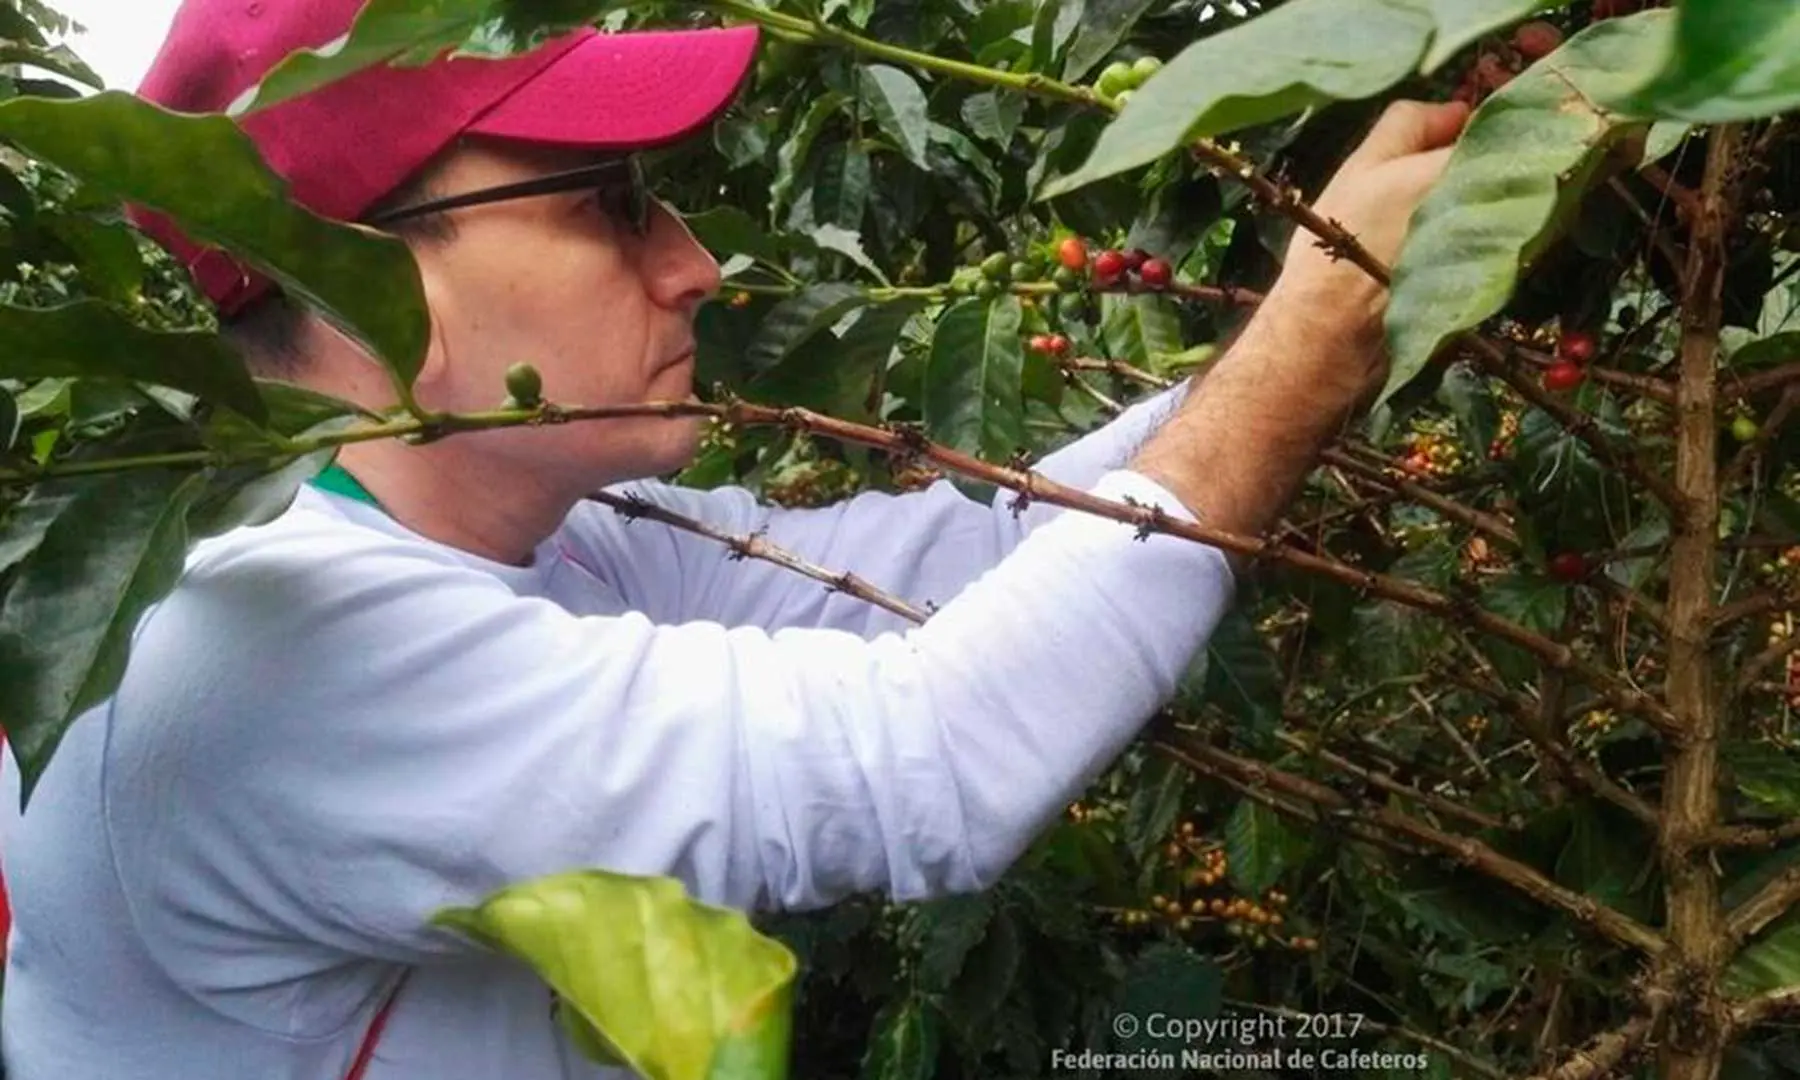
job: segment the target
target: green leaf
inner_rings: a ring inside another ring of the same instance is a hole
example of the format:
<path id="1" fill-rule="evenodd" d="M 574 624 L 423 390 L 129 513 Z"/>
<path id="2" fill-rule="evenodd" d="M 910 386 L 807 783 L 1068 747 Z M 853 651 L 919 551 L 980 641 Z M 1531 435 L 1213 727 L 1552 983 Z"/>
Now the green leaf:
<path id="1" fill-rule="evenodd" d="M 1791 331 L 1752 341 L 1730 354 L 1728 365 L 1735 371 L 1747 371 L 1771 368 L 1794 359 L 1800 359 L 1800 331 Z"/>
<path id="2" fill-rule="evenodd" d="M 755 372 L 768 371 L 816 334 L 833 326 L 849 312 L 870 302 L 865 291 L 845 283 L 829 283 L 810 287 L 776 306 L 764 320 L 745 355 Z"/>
<path id="3" fill-rule="evenodd" d="M 983 938 L 967 956 L 962 972 L 947 995 L 957 1021 L 965 1030 L 988 1023 L 1013 989 L 1022 957 L 1020 933 L 1011 915 L 1002 909 L 992 919 Z"/>
<path id="4" fill-rule="evenodd" d="M 1487 583 L 1482 593 L 1483 606 L 1496 614 L 1520 624 L 1540 634 L 1553 634 L 1558 632 L 1564 618 L 1568 596 L 1566 586 L 1541 576 L 1526 574 L 1510 574 Z"/>
<path id="5" fill-rule="evenodd" d="M 17 438 L 20 429 L 21 419 L 19 408 L 11 392 L 0 386 L 0 455 L 10 450 Z"/>
<path id="6" fill-rule="evenodd" d="M 82 60 L 64 44 L 48 48 L 35 47 L 14 43 L 0 43 L 0 65 L 28 65 L 52 72 L 97 90 L 105 90 L 104 81 Z"/>
<path id="7" fill-rule="evenodd" d="M 1619 813 L 1585 801 L 1575 807 L 1568 841 L 1556 864 L 1555 875 L 1558 881 L 1601 903 L 1628 910 L 1629 914 L 1641 917 L 1641 904 L 1626 905 L 1626 901 L 1636 893 L 1643 878 L 1646 859 L 1655 859 L 1648 843 L 1632 842 L 1633 822 Z"/>
<path id="8" fill-rule="evenodd" d="M 122 223 L 100 220 L 86 215 L 56 214 L 38 218 L 38 224 L 56 237 L 73 255 L 85 282 L 102 298 L 121 303 L 129 302 L 144 285 L 144 266 L 140 256 L 136 234 Z"/>
<path id="9" fill-rule="evenodd" d="M 0 378 L 33 379 L 49 377 L 112 377 L 146 382 L 187 391 L 258 421 L 267 417 L 266 407 L 242 359 L 218 334 L 195 331 L 166 332 L 143 329 L 103 302 L 90 300 L 44 309 L 0 305 L 0 336 L 9 346 L 0 356 Z"/>
<path id="10" fill-rule="evenodd" d="M 895 67 L 876 64 L 861 68 L 858 86 L 859 100 L 870 110 L 878 126 L 899 148 L 906 159 L 921 169 L 929 171 L 930 122 L 925 94 L 911 75 Z"/>
<path id="11" fill-rule="evenodd" d="M 1678 6 L 1671 37 L 1664 51 L 1639 70 L 1656 73 L 1627 92 L 1615 91 L 1600 100 L 1619 108 L 1647 115 L 1713 124 L 1769 117 L 1800 106 L 1800 6 L 1784 2 L 1720 2 L 1716 0 L 1686 0 Z"/>
<path id="12" fill-rule="evenodd" d="M 934 992 L 946 990 L 964 970 L 966 958 L 986 934 L 994 914 L 992 893 L 974 893 L 946 896 L 920 905 L 915 912 L 917 922 L 913 933 L 921 948 L 917 971 L 921 987 Z"/>
<path id="13" fill-rule="evenodd" d="M 674 879 L 637 877 L 597 870 L 584 870 L 543 877 L 505 887 L 473 907 L 451 907 L 435 912 L 431 921 L 526 962 L 557 995 L 563 1023 L 595 1061 L 618 1060 L 638 1074 L 671 1080 L 759 1080 L 787 1075 L 795 956 L 777 941 L 757 932 L 743 913 L 694 901 Z"/>
<path id="14" fill-rule="evenodd" d="M 1127 808 L 1125 824 L 1125 839 L 1134 856 L 1140 860 L 1147 860 L 1168 837 L 1183 807 L 1190 773 L 1186 767 L 1166 757 L 1154 757 L 1147 763 L 1143 774 L 1136 778 Z"/>
<path id="15" fill-rule="evenodd" d="M 336 452 L 334 447 L 293 458 L 273 469 L 260 464 L 237 466 L 220 471 L 210 478 L 208 486 L 188 511 L 188 529 L 191 540 L 199 540 L 242 527 L 256 527 L 273 521 L 290 507 L 300 487 L 330 464 Z"/>
<path id="16" fill-rule="evenodd" d="M 923 413 L 927 436 L 953 448 L 995 462 L 1004 462 L 1026 443 L 1023 422 L 1023 351 L 1020 339 L 1022 312 L 1016 297 L 1004 295 L 991 300 L 967 299 L 952 307 L 937 324 L 926 368 Z"/>
<path id="17" fill-rule="evenodd" d="M 187 546 L 186 512 L 207 483 L 204 475 L 142 469 L 46 481 L 35 488 L 20 512 L 41 501 L 47 506 L 33 514 L 26 528 L 42 534 L 17 565 L 15 581 L 0 605 L 0 684 L 8 687 L 0 718 L 21 769 L 23 806 L 70 723 L 112 693 L 124 671 L 132 631 L 141 615 L 172 588 L 183 566 Z"/>
<path id="18" fill-rule="evenodd" d="M 1239 802 L 1225 826 L 1225 840 L 1229 875 L 1242 891 L 1251 895 L 1260 895 L 1275 884 L 1288 865 L 1289 853 L 1293 845 L 1292 835 L 1274 811 L 1257 802 L 1247 799 Z"/>
<path id="19" fill-rule="evenodd" d="M 863 1080 L 928 1080 L 936 1074 L 941 1036 L 941 1025 L 937 1013 L 917 998 L 907 997 L 890 1003 L 878 1014 L 873 1035 L 867 1046 L 860 1075 Z"/>
<path id="20" fill-rule="evenodd" d="M 1109 355 L 1140 369 L 1150 367 L 1153 355 L 1180 353 L 1184 347 L 1179 313 L 1173 300 L 1166 296 L 1153 294 L 1134 295 L 1108 292 L 1101 295 L 1102 336 Z"/>
<path id="21" fill-rule="evenodd" d="M 1280 719 L 1285 679 L 1276 656 L 1248 611 L 1236 606 L 1221 619 L 1207 645 L 1203 694 L 1205 702 L 1236 720 L 1239 734 L 1253 742 L 1273 731 Z"/>
<path id="22" fill-rule="evenodd" d="M 736 206 L 718 206 L 701 213 L 685 216 L 685 222 L 696 238 L 716 256 L 726 257 L 743 254 L 772 265 L 781 265 L 786 249 L 779 239 L 770 236 L 749 214 Z"/>
<path id="23" fill-rule="evenodd" d="M 807 236 L 821 249 L 836 252 L 846 256 L 884 285 L 888 284 L 888 278 L 863 249 L 859 232 L 842 228 L 827 223 L 811 230 Z"/>
<path id="24" fill-rule="evenodd" d="M 1004 147 L 1009 145 L 1024 116 L 1027 102 L 1023 94 L 989 91 L 972 95 L 964 100 L 960 110 L 963 120 L 976 136 Z"/>
<path id="25" fill-rule="evenodd" d="M 1065 57 L 1062 75 L 1062 81 L 1073 83 L 1083 80 L 1090 70 L 1127 38 L 1138 21 L 1154 4 L 1156 0 L 1089 0 L 1080 24 L 1080 28 Z"/>
<path id="26" fill-rule="evenodd" d="M 746 396 L 810 408 L 828 415 L 870 424 L 878 420 L 871 406 L 871 392 L 886 367 L 906 322 L 924 306 L 922 298 L 910 297 L 866 309 L 841 339 L 825 334 L 750 381 L 745 391 Z"/>
<path id="27" fill-rule="evenodd" d="M 1421 71 L 1427 74 L 1434 71 L 1466 46 L 1485 35 L 1538 12 L 1566 6 L 1569 0 L 1425 0 L 1436 22 L 1436 32 L 1421 66 Z"/>
<path id="28" fill-rule="evenodd" d="M 1800 985 L 1800 919 L 1791 913 L 1775 924 L 1773 928 L 1740 952 L 1726 969 L 1724 979 L 1726 990 L 1735 995 L 1750 995 Z"/>
<path id="29" fill-rule="evenodd" d="M 1174 1050 L 1186 1043 L 1178 1032 L 1163 1031 L 1160 1036 L 1147 1033 L 1144 1021 L 1153 1014 L 1178 1015 L 1182 1021 L 1211 1019 L 1219 1015 L 1223 1001 L 1224 975 L 1216 963 L 1186 947 L 1168 942 L 1157 942 L 1141 951 L 1126 971 L 1119 990 L 1117 1016 L 1129 1015 L 1140 1022 L 1129 1034 L 1115 1027 L 1123 1050 Z"/>
<path id="30" fill-rule="evenodd" d="M 298 50 L 277 64 L 262 80 L 232 103 L 227 114 L 236 118 L 271 107 L 376 65 L 421 66 L 454 47 L 458 55 L 498 58 L 532 48 L 549 34 L 589 23 L 618 4 L 604 0 L 556 0 L 550 3 L 510 4 L 502 0 L 368 0 L 347 33 L 318 48 Z"/>
<path id="31" fill-rule="evenodd" d="M 1727 762 L 1732 780 L 1741 794 L 1784 817 L 1800 816 L 1800 756 L 1766 742 L 1732 742 L 1725 745 L 1722 755 Z"/>
<path id="32" fill-rule="evenodd" d="M 1414 378 L 1447 341 L 1499 312 L 1512 297 L 1519 277 L 1551 243 L 1615 148 L 1646 129 L 1644 124 L 1594 106 L 1594 98 L 1642 70 L 1657 49 L 1668 12 L 1654 11 L 1594 24 L 1487 99 L 1468 124 L 1446 170 L 1415 215 L 1398 262 L 1386 321 L 1392 359 L 1389 378 L 1377 406 Z"/>
<path id="33" fill-rule="evenodd" d="M 190 116 L 171 113 L 123 92 L 110 91 L 84 99 L 62 102 L 23 98 L 0 103 L 0 135 L 114 197 L 174 216 L 197 242 L 219 245 L 240 255 L 367 349 L 409 386 L 423 359 L 430 328 L 417 267 L 405 243 L 361 228 L 331 222 L 289 203 L 287 184 L 269 170 L 251 142 L 230 120 L 218 115 Z M 194 162 L 206 162 L 207 183 L 193 183 Z"/>
<path id="34" fill-rule="evenodd" d="M 1415 70 L 1434 29 L 1428 16 L 1406 0 L 1301 0 L 1265 12 L 1232 29 L 1206 37 L 1186 47 L 1134 93 L 1129 103 L 1106 128 L 1085 163 L 1075 172 L 1050 182 L 1037 195 L 1042 201 L 1153 161 L 1193 140 L 1267 123 L 1331 101 L 1364 99 L 1383 92 Z"/>
<path id="35" fill-rule="evenodd" d="M 829 121 L 850 99 L 842 92 L 832 91 L 822 95 L 811 104 L 777 152 L 776 176 L 772 184 L 769 207 L 771 224 L 779 224 L 789 205 L 794 186 L 810 153 L 813 143 Z"/>

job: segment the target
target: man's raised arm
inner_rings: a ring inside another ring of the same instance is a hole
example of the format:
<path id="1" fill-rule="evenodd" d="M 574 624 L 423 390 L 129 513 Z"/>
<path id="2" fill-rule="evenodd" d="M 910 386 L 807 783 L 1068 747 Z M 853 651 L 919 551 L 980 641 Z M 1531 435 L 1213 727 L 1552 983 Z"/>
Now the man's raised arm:
<path id="1" fill-rule="evenodd" d="M 1282 512 L 1324 448 L 1383 383 L 1387 372 L 1382 318 L 1386 293 L 1364 270 L 1324 255 L 1309 234 L 1298 232 L 1292 241 L 1282 275 L 1241 338 L 1132 462 L 1129 468 L 1161 483 L 1208 526 L 1248 536 L 1263 534 Z M 1394 104 L 1334 178 L 1314 209 L 1323 217 L 1342 221 L 1377 259 L 1389 265 L 1398 253 L 1413 211 L 1447 163 L 1451 144 L 1469 115 L 1463 105 Z"/>

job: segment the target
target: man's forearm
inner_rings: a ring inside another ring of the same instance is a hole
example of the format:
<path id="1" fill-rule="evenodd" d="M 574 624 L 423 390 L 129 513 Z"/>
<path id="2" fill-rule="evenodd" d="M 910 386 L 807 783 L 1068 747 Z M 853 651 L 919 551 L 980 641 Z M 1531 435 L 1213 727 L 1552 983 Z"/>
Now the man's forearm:
<path id="1" fill-rule="evenodd" d="M 1260 535 L 1274 523 L 1316 463 L 1319 454 L 1357 412 L 1380 375 L 1380 324 L 1354 323 L 1318 314 L 1334 309 L 1295 295 L 1272 295 L 1229 351 L 1191 388 L 1181 408 L 1150 438 L 1129 466 L 1163 485 L 1207 525 L 1242 535 Z"/>

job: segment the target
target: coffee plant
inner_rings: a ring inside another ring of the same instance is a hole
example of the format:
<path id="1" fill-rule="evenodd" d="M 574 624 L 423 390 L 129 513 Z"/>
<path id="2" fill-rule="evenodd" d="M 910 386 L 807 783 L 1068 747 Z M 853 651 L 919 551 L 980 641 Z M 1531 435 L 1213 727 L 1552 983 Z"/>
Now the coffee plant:
<path id="1" fill-rule="evenodd" d="M 873 896 L 731 929 L 761 974 L 718 976 L 782 1014 L 757 1037 L 790 1046 L 794 1074 L 889 1079 L 1158 1074 L 1152 1053 L 1198 1045 L 1117 1024 L 1120 1015 L 1285 1020 L 1330 1019 L 1311 1045 L 1368 1053 L 1358 1076 L 1746 1079 L 1800 1074 L 1800 632 L 1800 424 L 1800 8 L 1778 3 L 1614 0 L 664 0 L 372 0 L 343 48 L 289 58 L 240 109 L 260 109 L 371 64 L 412 61 L 446 48 L 503 56 L 584 21 L 615 28 L 757 22 L 766 34 L 753 79 L 709 137 L 653 155 L 655 185 L 723 264 L 726 287 L 700 315 L 702 401 L 634 408 L 712 420 L 703 449 L 680 482 L 742 485 L 790 507 L 950 481 L 974 498 L 1050 504 L 1220 546 L 1249 559 L 1235 608 L 1145 736 L 988 892 L 900 906 Z M 427 325 L 416 276 L 402 245 L 300 213 L 225 117 L 175 117 L 114 91 L 79 96 L 28 67 L 95 84 L 38 0 L 0 0 L 8 62 L 0 106 L 0 263 L 0 718 L 30 790 L 70 720 L 117 684 L 133 620 L 170 587 L 194 539 L 272 515 L 346 442 L 528 423 L 600 423 L 635 410 L 570 403 L 522 367 L 479 414 L 431 414 L 410 396 Z M 1390 380 L 1267 536 L 1231 536 L 1062 488 L 1030 472 L 1032 462 L 1183 380 L 1200 379 L 1261 301 L 1296 233 L 1389 284 Z M 380 415 L 245 372 L 182 275 L 123 221 L 121 203 L 151 205 L 248 259 L 360 341 L 391 376 L 401 408 Z M 1386 103 L 1399 98 L 1467 101 L 1476 112 L 1395 266 L 1384 266 L 1309 202 Z M 642 504 L 596 495 L 619 510 L 692 530 L 920 622 L 948 597 L 913 597 Z M 553 954 L 531 961 L 604 1032 L 607 995 L 650 991 L 562 970 Z M 506 929 L 464 912 L 446 917 L 508 948 Z M 1227 1076 L 1287 1076 L 1247 1055 Z M 590 878 L 520 888 L 604 888 Z"/>

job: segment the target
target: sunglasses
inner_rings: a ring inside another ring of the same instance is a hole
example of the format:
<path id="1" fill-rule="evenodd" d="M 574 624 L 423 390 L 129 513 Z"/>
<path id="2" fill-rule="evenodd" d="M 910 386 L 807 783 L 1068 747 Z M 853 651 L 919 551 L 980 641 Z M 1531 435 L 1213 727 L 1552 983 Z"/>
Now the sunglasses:
<path id="1" fill-rule="evenodd" d="M 589 189 L 597 189 L 603 211 L 627 224 L 636 236 L 646 236 L 649 230 L 650 199 L 642 162 L 637 154 L 592 165 L 515 183 L 477 190 L 396 209 L 366 218 L 365 224 L 382 226 L 434 213 L 521 198 Z"/>

